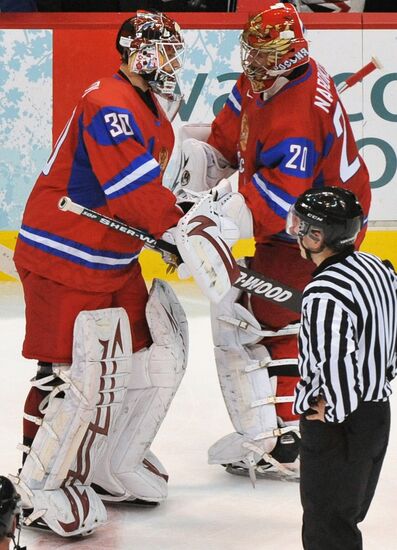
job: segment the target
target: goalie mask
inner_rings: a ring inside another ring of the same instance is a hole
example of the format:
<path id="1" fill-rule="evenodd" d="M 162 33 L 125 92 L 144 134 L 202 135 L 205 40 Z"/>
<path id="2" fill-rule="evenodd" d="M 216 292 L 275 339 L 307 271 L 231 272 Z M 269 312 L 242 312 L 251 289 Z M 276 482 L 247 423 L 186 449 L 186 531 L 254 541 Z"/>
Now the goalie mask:
<path id="1" fill-rule="evenodd" d="M 269 5 L 268 9 L 249 19 L 240 37 L 240 47 L 242 68 L 246 76 L 250 79 L 253 91 L 259 93 L 264 91 L 271 87 L 277 78 L 300 66 L 309 62 L 308 42 L 304 36 L 304 30 L 303 25 L 294 6 L 288 3 L 284 4 L 279 2 Z"/>
<path id="2" fill-rule="evenodd" d="M 170 98 L 174 93 L 177 82 L 176 76 L 182 67 L 185 48 L 179 25 L 164 14 L 141 11 L 137 11 L 136 16 L 128 19 L 123 23 L 118 33 L 116 41 L 116 47 L 122 57 L 123 62 L 127 64 L 130 72 L 141 75 L 148 83 L 154 92 Z"/>
<path id="3" fill-rule="evenodd" d="M 361 206 L 353 192 L 338 187 L 325 187 L 318 189 L 310 189 L 304 192 L 290 209 L 287 219 L 286 226 L 287 233 L 300 239 L 307 235 L 315 242 L 323 241 L 323 248 L 314 251 L 321 252 L 325 246 L 335 251 L 340 251 L 354 244 L 357 236 L 363 225 L 364 216 Z M 302 247 L 309 252 L 315 252 L 307 247 Z"/>

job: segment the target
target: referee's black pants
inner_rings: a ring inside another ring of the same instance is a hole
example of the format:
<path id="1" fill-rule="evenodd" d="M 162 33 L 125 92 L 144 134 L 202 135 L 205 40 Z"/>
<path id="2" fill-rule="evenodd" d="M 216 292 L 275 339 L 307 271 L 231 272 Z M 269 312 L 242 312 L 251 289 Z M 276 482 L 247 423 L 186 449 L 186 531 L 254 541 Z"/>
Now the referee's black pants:
<path id="1" fill-rule="evenodd" d="M 341 424 L 331 424 L 318 421 L 310 421 L 302 416 L 300 421 L 301 437 L 301 467 L 300 490 L 303 509 L 303 522 L 302 535 L 304 550 L 362 550 L 362 536 L 357 524 L 365 518 L 375 491 L 387 447 L 390 429 L 390 404 L 386 402 L 364 402 Z"/>

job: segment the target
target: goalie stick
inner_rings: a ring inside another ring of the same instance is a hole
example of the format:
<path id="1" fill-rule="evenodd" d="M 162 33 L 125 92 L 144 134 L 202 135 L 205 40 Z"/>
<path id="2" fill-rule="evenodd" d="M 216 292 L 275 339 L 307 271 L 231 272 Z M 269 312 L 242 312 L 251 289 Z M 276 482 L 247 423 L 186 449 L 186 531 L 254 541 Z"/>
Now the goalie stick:
<path id="1" fill-rule="evenodd" d="M 233 283 L 234 286 L 245 292 L 269 301 L 274 302 L 294 312 L 300 312 L 301 294 L 300 292 L 277 281 L 245 267 L 238 265 L 240 273 L 237 279 Z M 73 202 L 69 197 L 62 197 L 58 204 L 58 208 L 64 212 L 71 212 L 78 215 L 81 215 L 95 222 L 100 223 L 115 231 L 119 232 L 131 237 L 137 238 L 143 242 L 145 246 L 159 252 L 166 252 L 172 255 L 175 265 L 179 265 L 182 260 L 178 252 L 177 247 L 161 239 L 156 239 L 145 231 L 132 227 L 120 220 L 111 218 Z"/>

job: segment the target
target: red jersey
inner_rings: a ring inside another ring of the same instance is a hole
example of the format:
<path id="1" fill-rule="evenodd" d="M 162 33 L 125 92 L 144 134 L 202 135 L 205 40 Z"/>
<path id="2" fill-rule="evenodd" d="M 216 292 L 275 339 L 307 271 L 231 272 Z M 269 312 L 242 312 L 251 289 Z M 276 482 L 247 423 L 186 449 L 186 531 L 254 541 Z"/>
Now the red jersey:
<path id="1" fill-rule="evenodd" d="M 367 216 L 371 197 L 368 171 L 358 152 L 349 121 L 332 79 L 320 65 L 311 59 L 307 71 L 290 81 L 269 99 L 264 99 L 262 95 L 253 93 L 249 80 L 244 74 L 240 76 L 225 105 L 214 121 L 208 142 L 221 152 L 233 166 L 239 166 L 239 192 L 243 194 L 253 215 L 256 242 L 264 242 L 272 236 L 287 240 L 292 239 L 284 232 L 286 217 L 290 207 L 301 193 L 309 188 L 331 185 L 345 187 L 356 194 Z"/>
<path id="2" fill-rule="evenodd" d="M 126 281 L 143 245 L 141 241 L 114 232 L 81 216 L 58 210 L 57 203 L 63 195 L 69 196 L 73 201 L 111 217 L 118 218 L 157 237 L 170 227 L 176 225 L 183 212 L 175 205 L 174 195 L 160 181 L 171 154 L 174 141 L 172 126 L 153 94 L 146 91 L 157 109 L 157 117 L 142 97 L 143 92 L 133 87 L 127 79 L 118 74 L 93 83 L 84 93 L 56 144 L 51 156 L 39 177 L 27 202 L 14 256 L 16 264 L 39 275 L 72 287 L 101 292 L 111 292 L 121 287 Z"/>

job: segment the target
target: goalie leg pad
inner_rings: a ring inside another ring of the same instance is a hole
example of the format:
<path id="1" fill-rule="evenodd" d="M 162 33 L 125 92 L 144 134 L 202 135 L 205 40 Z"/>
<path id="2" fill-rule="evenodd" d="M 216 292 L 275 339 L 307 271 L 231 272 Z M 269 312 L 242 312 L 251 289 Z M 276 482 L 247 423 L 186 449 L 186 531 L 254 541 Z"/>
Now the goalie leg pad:
<path id="1" fill-rule="evenodd" d="M 283 364 L 297 367 L 296 359 L 273 361 L 265 346 L 257 343 L 267 335 L 274 337 L 275 333 L 262 330 L 259 324 L 249 311 L 236 302 L 241 293 L 233 288 L 222 302 L 211 307 L 211 318 L 216 362 L 221 388 L 231 420 L 236 432 L 223 437 L 209 449 L 209 464 L 226 464 L 241 463 L 248 470 L 258 469 L 258 464 L 265 464 L 286 475 L 297 475 L 296 467 L 289 464 L 283 464 L 274 456 L 281 457 L 279 450 L 280 442 L 290 432 L 298 432 L 295 425 L 287 425 L 277 416 L 275 404 L 293 402 L 293 396 L 277 396 L 277 376 L 271 376 L 272 369 L 278 368 Z M 296 328 L 278 332 L 283 334 Z"/>
<path id="2" fill-rule="evenodd" d="M 128 382 L 128 390 L 123 403 L 123 412 L 115 429 L 107 440 L 106 457 L 96 472 L 94 482 L 102 488 L 110 497 L 103 496 L 104 500 L 132 500 L 136 498 L 160 502 L 167 497 L 166 473 L 164 468 L 149 450 L 151 444 L 166 414 L 184 374 L 187 362 L 188 346 L 188 328 L 185 314 L 175 294 L 169 285 L 163 281 L 154 279 L 146 309 L 146 315 L 153 342 L 149 349 L 141 350 L 133 355 L 133 363 L 132 372 Z"/>
<path id="3" fill-rule="evenodd" d="M 64 537 L 87 533 L 106 521 L 106 512 L 98 496 L 89 486 L 95 469 L 100 462 L 105 440 L 114 427 L 126 393 L 131 369 L 132 348 L 129 322 L 126 312 L 121 308 L 110 308 L 101 310 L 80 312 L 76 320 L 74 329 L 73 362 L 71 366 L 53 366 L 54 389 L 50 393 L 43 419 L 37 419 L 39 428 L 30 448 L 24 448 L 27 456 L 17 481 L 25 501 L 25 507 L 34 508 L 30 520 L 40 518 L 53 530 Z M 40 379 L 35 385 L 49 383 L 48 379 Z"/>

